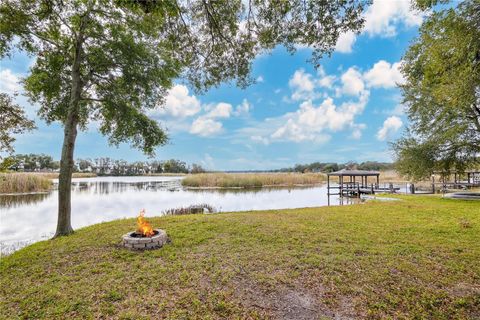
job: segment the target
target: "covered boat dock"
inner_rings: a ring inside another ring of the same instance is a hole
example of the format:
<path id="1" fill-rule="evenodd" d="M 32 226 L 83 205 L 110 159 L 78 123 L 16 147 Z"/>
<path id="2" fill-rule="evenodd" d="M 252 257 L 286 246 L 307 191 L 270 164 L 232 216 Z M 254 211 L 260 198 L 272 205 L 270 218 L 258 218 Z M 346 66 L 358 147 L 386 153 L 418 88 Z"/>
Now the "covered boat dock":
<path id="1" fill-rule="evenodd" d="M 468 189 L 473 188 L 480 187 L 480 171 L 476 170 L 468 170 L 464 172 L 453 171 L 446 173 L 447 172 L 436 171 L 432 176 L 432 183 L 433 193 L 437 185 L 443 190 L 454 189 Z M 440 178 L 436 183 L 435 176 L 440 176 Z"/>
<path id="2" fill-rule="evenodd" d="M 339 171 L 333 172 L 327 174 L 327 191 L 328 195 L 353 196 L 359 196 L 362 194 L 374 194 L 377 192 L 394 192 L 400 188 L 395 188 L 390 184 L 388 188 L 380 188 L 380 183 L 379 179 L 380 175 L 380 171 L 353 170 L 343 169 Z M 331 184 L 330 177 L 338 177 L 338 183 L 335 184 Z M 338 192 L 332 191 L 330 190 L 338 190 Z"/>

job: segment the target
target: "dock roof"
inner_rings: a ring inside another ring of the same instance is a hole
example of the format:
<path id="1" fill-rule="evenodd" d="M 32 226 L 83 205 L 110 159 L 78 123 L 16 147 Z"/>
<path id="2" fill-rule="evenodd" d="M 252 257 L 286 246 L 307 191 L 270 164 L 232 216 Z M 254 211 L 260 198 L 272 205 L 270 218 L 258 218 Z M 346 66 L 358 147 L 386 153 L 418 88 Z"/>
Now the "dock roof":
<path id="1" fill-rule="evenodd" d="M 343 169 L 338 171 L 329 173 L 326 175 L 331 176 L 379 176 L 381 172 L 377 171 L 357 170 L 351 170 Z"/>

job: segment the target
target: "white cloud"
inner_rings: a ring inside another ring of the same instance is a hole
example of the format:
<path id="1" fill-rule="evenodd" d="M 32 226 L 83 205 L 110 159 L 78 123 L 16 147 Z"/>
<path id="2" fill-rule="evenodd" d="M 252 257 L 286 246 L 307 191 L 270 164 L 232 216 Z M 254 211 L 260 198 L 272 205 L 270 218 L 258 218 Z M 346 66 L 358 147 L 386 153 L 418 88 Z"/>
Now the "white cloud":
<path id="1" fill-rule="evenodd" d="M 407 27 L 419 26 L 422 22 L 425 13 L 413 9 L 411 5 L 411 0 L 375 0 L 368 8 L 364 15 L 365 23 L 362 34 L 366 33 L 371 36 L 392 37 L 396 35 L 398 26 L 402 24 Z M 340 35 L 337 41 L 335 48 L 336 51 L 342 53 L 351 53 L 357 37 L 358 36 L 354 33 L 350 31 Z"/>
<path id="2" fill-rule="evenodd" d="M 201 111 L 201 103 L 194 95 L 190 95 L 187 87 L 183 85 L 176 85 L 169 90 L 165 103 L 164 107 L 154 110 L 150 111 L 150 115 L 156 116 L 157 115 L 168 115 L 174 117 L 183 118 L 195 115 Z"/>
<path id="3" fill-rule="evenodd" d="M 163 119 L 169 129 L 177 131 L 188 131 L 193 134 L 199 135 L 204 137 L 213 135 L 223 131 L 223 124 L 215 119 L 226 119 L 238 114 L 248 112 L 250 106 L 246 100 L 234 111 L 233 107 L 230 103 L 223 102 L 208 104 L 203 104 L 194 95 L 190 95 L 187 87 L 183 85 L 175 85 L 169 92 L 165 102 L 165 107 L 147 112 L 150 116 L 157 117 L 165 115 L 172 117 Z M 187 118 L 198 114 L 203 113 L 190 124 Z"/>
<path id="4" fill-rule="evenodd" d="M 219 133 L 223 132 L 223 123 L 214 119 L 223 119 L 230 118 L 233 112 L 233 108 L 231 104 L 223 102 L 218 103 L 205 106 L 205 108 L 208 112 L 194 120 L 190 128 L 189 133 L 205 137 L 212 136 Z"/>
<path id="5" fill-rule="evenodd" d="M 296 70 L 289 81 L 289 86 L 293 92 L 290 98 L 286 96 L 283 99 L 284 102 L 289 103 L 293 101 L 303 101 L 311 99 L 312 100 L 327 96 L 326 92 L 319 92 L 316 89 L 322 88 L 330 90 L 334 89 L 335 82 L 337 81 L 337 77 L 333 75 L 329 75 L 325 72 L 324 68 L 320 65 L 317 70 L 317 75 L 315 76 L 307 72 L 303 69 Z"/>
<path id="6" fill-rule="evenodd" d="M 222 122 L 221 122 L 216 119 L 226 119 L 231 117 L 232 115 L 237 116 L 248 114 L 252 107 L 248 100 L 244 99 L 241 104 L 237 105 L 234 111 L 232 104 L 222 102 L 215 104 L 210 104 L 204 106 L 205 113 L 194 120 L 190 127 L 189 133 L 205 137 L 214 135 L 223 132 L 224 130 Z"/>
<path id="7" fill-rule="evenodd" d="M 294 75 L 292 77 L 289 81 L 289 87 L 294 90 L 292 97 L 293 100 L 300 100 L 310 98 L 315 88 L 315 85 L 311 74 L 305 73 L 305 69 L 300 69 L 295 71 Z"/>
<path id="8" fill-rule="evenodd" d="M 320 78 L 315 82 L 321 87 L 323 87 L 328 89 L 332 89 L 333 85 L 336 80 L 336 77 L 332 75 L 327 75 L 327 74 L 322 66 L 320 65 L 317 72 L 317 73 Z"/>
<path id="9" fill-rule="evenodd" d="M 367 128 L 366 124 L 361 123 L 361 124 L 351 124 L 352 130 L 351 138 L 357 140 L 359 140 L 362 136 L 363 132 L 362 131 Z"/>
<path id="10" fill-rule="evenodd" d="M 391 64 L 383 60 L 381 60 L 374 64 L 374 65 L 371 69 L 364 73 L 364 78 L 368 86 L 373 87 L 391 88 L 397 86 L 395 85 L 404 83 L 404 79 L 402 74 L 400 71 L 400 64 L 402 63 L 398 62 Z"/>
<path id="11" fill-rule="evenodd" d="M 262 75 L 261 75 L 257 77 L 256 82 L 259 83 L 263 83 L 264 81 L 264 79 Z"/>
<path id="12" fill-rule="evenodd" d="M 249 103 L 247 99 L 243 99 L 242 103 L 236 106 L 236 108 L 234 113 L 236 116 L 247 115 L 252 108 L 251 104 Z"/>
<path id="13" fill-rule="evenodd" d="M 228 103 L 222 102 L 221 102 L 214 105 L 210 105 L 205 108 L 210 110 L 209 111 L 204 117 L 213 119 L 214 118 L 228 118 L 231 116 L 233 109 L 232 105 Z"/>
<path id="14" fill-rule="evenodd" d="M 366 126 L 363 124 L 356 124 L 354 120 L 356 116 L 362 113 L 368 100 L 369 95 L 368 91 L 364 91 L 357 101 L 347 101 L 336 107 L 332 98 L 326 98 L 319 105 L 315 105 L 311 100 L 303 101 L 296 112 L 290 112 L 279 117 L 266 119 L 264 122 L 258 123 L 253 127 L 243 129 L 241 133 L 248 136 L 252 141 L 265 144 L 275 141 L 284 141 L 303 142 L 326 143 L 330 138 L 330 132 L 335 132 L 351 128 L 353 137 L 360 138 L 361 132 Z"/>
<path id="15" fill-rule="evenodd" d="M 223 127 L 222 123 L 209 118 L 202 117 L 198 117 L 192 124 L 189 132 L 192 134 L 198 135 L 204 137 L 206 137 L 214 135 L 219 133 L 223 131 Z"/>
<path id="16" fill-rule="evenodd" d="M 351 53 L 352 51 L 353 46 L 356 40 L 356 35 L 353 31 L 348 31 L 348 32 L 340 34 L 336 44 L 335 49 L 337 52 L 346 53 Z"/>
<path id="17" fill-rule="evenodd" d="M 394 134 L 400 129 L 403 124 L 402 120 L 399 117 L 395 116 L 391 116 L 384 121 L 383 125 L 379 130 L 377 133 L 377 139 L 381 141 L 383 141 L 390 137 Z"/>
<path id="18" fill-rule="evenodd" d="M 5 69 L 0 71 L 0 92 L 3 92 L 12 95 L 16 93 L 22 89 L 22 87 L 20 83 L 20 78 L 9 69 Z"/>
<path id="19" fill-rule="evenodd" d="M 365 21 L 364 32 L 368 33 L 370 36 L 377 35 L 385 37 L 391 37 L 396 35 L 397 31 L 397 25 L 401 23 L 408 27 L 417 26 L 421 24 L 423 19 L 423 14 L 412 9 L 410 0 L 374 0 L 371 6 L 367 10 L 365 14 Z"/>
<path id="20" fill-rule="evenodd" d="M 289 141 L 300 142 L 309 141 L 317 143 L 322 143 L 326 142 L 330 139 L 329 135 L 316 132 L 320 130 L 311 130 L 311 128 L 307 129 L 301 126 L 301 124 L 293 119 L 288 119 L 287 123 L 283 126 L 277 129 L 271 136 L 272 139 L 277 140 L 285 140 Z"/>
<path id="21" fill-rule="evenodd" d="M 365 86 L 363 81 L 362 74 L 354 67 L 350 67 L 346 72 L 342 74 L 341 78 L 342 84 L 341 92 L 350 95 L 357 96 L 363 93 Z"/>
<path id="22" fill-rule="evenodd" d="M 268 138 L 260 136 L 261 135 L 254 135 L 250 137 L 251 140 L 255 142 L 256 142 L 266 145 L 270 144 L 269 143 L 269 142 Z"/>
<path id="23" fill-rule="evenodd" d="M 391 88 L 404 80 L 399 70 L 400 62 L 391 64 L 380 59 L 371 69 L 364 72 L 356 66 L 350 67 L 339 76 L 327 74 L 322 66 L 319 67 L 316 76 L 308 73 L 302 69 L 296 70 L 289 81 L 289 85 L 293 92 L 291 99 L 285 98 L 289 103 L 293 100 L 301 100 L 299 107 L 295 112 L 290 112 L 278 117 L 270 118 L 238 131 L 239 135 L 252 141 L 263 144 L 267 144 L 277 141 L 283 141 L 323 143 L 329 140 L 331 133 L 346 130 L 350 131 L 350 138 L 355 139 L 361 138 L 366 125 L 355 121 L 357 116 L 362 114 L 368 102 L 371 88 Z M 395 132 L 402 126 L 401 120 L 397 117 L 386 121 L 385 129 L 381 129 L 378 138 L 383 139 Z M 343 100 L 341 104 L 336 105 L 330 95 L 335 93 L 335 97 Z M 396 107 L 389 115 L 399 115 L 402 111 L 400 107 Z M 322 97 L 321 103 L 315 102 Z"/>

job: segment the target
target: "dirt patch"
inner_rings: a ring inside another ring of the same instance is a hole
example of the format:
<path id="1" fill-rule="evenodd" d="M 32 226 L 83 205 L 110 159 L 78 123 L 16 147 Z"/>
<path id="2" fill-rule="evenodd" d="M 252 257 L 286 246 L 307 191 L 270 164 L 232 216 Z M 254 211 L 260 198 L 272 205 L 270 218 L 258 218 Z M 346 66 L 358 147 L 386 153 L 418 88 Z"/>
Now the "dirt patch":
<path id="1" fill-rule="evenodd" d="M 325 319 L 346 320 L 355 319 L 359 316 L 355 312 L 353 307 L 352 300 L 346 297 L 342 297 L 336 301 L 335 307 L 331 307 L 325 304 L 323 295 L 326 293 L 322 289 L 311 292 L 305 288 L 280 286 L 272 290 L 265 290 L 244 279 L 240 281 L 236 281 L 236 293 L 240 298 L 245 307 L 258 309 L 274 319 L 295 319 L 299 320 L 308 319 Z"/>
<path id="2" fill-rule="evenodd" d="M 452 296 L 457 297 L 465 297 L 473 295 L 480 295 L 480 285 L 476 285 L 464 283 L 459 283 L 454 286 L 450 288 L 447 290 Z"/>

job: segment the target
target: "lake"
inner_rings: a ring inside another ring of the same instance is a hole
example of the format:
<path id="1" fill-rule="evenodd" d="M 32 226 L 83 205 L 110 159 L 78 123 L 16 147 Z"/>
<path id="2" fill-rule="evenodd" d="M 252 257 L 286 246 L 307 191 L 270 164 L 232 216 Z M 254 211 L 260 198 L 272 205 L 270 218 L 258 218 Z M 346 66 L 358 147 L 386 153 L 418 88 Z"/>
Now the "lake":
<path id="1" fill-rule="evenodd" d="M 72 180 L 72 225 L 74 229 L 102 222 L 123 218 L 135 218 L 141 209 L 146 209 L 146 216 L 157 216 L 162 214 L 164 210 L 199 204 L 209 204 L 219 211 L 241 211 L 311 207 L 330 205 L 349 204 L 358 200 L 333 196 L 328 197 L 326 185 L 306 188 L 267 188 L 246 190 L 242 189 L 204 189 L 200 190 L 184 189 L 181 185 L 182 177 L 146 176 L 137 176 L 133 177 L 112 177 L 78 178 Z M 57 200 L 58 192 L 55 190 L 49 193 L 21 195 L 0 195 L 0 253 L 9 253 L 28 244 L 51 237 L 55 232 L 57 217 Z"/>

